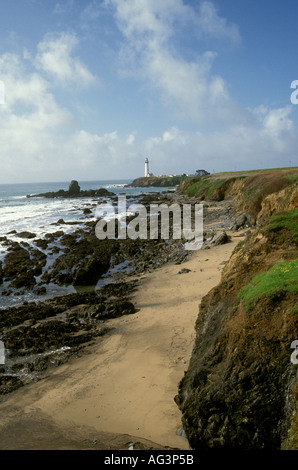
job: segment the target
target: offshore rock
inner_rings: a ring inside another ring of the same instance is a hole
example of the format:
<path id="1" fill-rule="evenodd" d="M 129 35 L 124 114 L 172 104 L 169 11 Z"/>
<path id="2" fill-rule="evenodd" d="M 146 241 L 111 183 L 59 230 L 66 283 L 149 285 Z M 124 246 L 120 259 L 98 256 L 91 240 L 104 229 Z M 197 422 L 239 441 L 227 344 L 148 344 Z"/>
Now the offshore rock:
<path id="1" fill-rule="evenodd" d="M 67 198 L 88 197 L 110 197 L 116 195 L 112 192 L 111 192 L 104 188 L 95 189 L 95 190 L 89 189 L 91 190 L 81 190 L 79 185 L 76 180 L 72 180 L 67 191 L 61 189 L 55 192 L 49 192 L 37 194 L 29 195 L 25 196 L 28 198 L 38 197 L 53 198 Z"/>
<path id="2" fill-rule="evenodd" d="M 69 187 L 68 191 L 69 195 L 76 195 L 80 193 L 80 187 L 77 181 L 76 180 L 72 180 L 69 186 Z"/>

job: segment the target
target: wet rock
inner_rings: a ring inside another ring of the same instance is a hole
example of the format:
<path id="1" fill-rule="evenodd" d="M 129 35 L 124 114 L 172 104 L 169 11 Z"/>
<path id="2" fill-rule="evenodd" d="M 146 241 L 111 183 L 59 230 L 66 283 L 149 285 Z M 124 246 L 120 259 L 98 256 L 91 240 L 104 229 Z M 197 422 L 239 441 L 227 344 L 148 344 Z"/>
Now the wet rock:
<path id="1" fill-rule="evenodd" d="M 45 295 L 47 291 L 45 286 L 43 286 L 35 288 L 33 292 L 37 295 Z"/>
<path id="2" fill-rule="evenodd" d="M 110 332 L 111 328 L 105 323 L 108 319 L 130 314 L 134 314 L 136 310 L 129 298 L 130 293 L 134 290 L 136 283 L 122 282 L 107 286 L 100 292 L 88 292 L 68 295 L 51 299 L 41 302 L 29 302 L 17 307 L 12 307 L 1 311 L 0 322 L 0 336 L 4 343 L 7 353 L 5 367 L 0 368 L 0 395 L 8 393 L 31 380 L 36 380 L 51 367 L 58 366 L 80 351 L 96 339 Z M 13 371 L 14 379 L 8 378 L 7 370 Z"/>
<path id="3" fill-rule="evenodd" d="M 100 188 L 95 190 L 81 190 L 77 180 L 72 180 L 67 191 L 61 189 L 55 192 L 48 192 L 39 194 L 29 195 L 25 196 L 28 198 L 36 197 L 55 198 L 67 198 L 88 197 L 99 197 L 108 196 L 110 197 L 116 195 L 104 188 Z"/>
<path id="4" fill-rule="evenodd" d="M 35 243 L 37 247 L 43 249 L 47 249 L 48 247 L 49 241 L 44 239 L 37 239 L 39 240 L 35 240 Z"/>
<path id="5" fill-rule="evenodd" d="M 83 212 L 85 215 L 93 213 L 92 212 L 92 210 L 88 208 L 84 208 L 86 209 L 83 209 Z"/>
<path id="6" fill-rule="evenodd" d="M 26 231 L 21 231 L 23 232 L 17 233 L 18 237 L 22 238 L 26 238 L 28 239 L 37 237 L 36 236 L 36 234 Z"/>
<path id="7" fill-rule="evenodd" d="M 42 268 L 46 263 L 46 255 L 38 249 L 30 249 L 30 251 L 15 242 L 11 245 L 11 250 L 6 255 L 4 259 L 3 275 L 3 279 L 10 282 L 10 287 L 19 288 L 23 287 L 31 289 L 35 284 L 35 276 L 42 274 Z"/>

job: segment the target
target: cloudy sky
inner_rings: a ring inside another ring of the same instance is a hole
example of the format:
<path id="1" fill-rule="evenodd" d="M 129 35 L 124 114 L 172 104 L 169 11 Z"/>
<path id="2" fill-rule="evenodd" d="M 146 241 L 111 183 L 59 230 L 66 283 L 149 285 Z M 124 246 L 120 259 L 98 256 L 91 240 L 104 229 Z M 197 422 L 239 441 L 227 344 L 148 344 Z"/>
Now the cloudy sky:
<path id="1" fill-rule="evenodd" d="M 154 174 L 194 173 L 197 168 L 211 172 L 280 167 L 297 165 L 298 133 L 298 106 L 291 102 L 291 83 L 298 78 L 298 2 L 293 0 L 62 0 L 1 0 L 0 11 L 0 183 L 41 182 L 78 180 L 131 179 L 143 175 L 145 157 L 149 157 L 150 169 Z M 4 84 L 4 104 L 1 93 Z"/>

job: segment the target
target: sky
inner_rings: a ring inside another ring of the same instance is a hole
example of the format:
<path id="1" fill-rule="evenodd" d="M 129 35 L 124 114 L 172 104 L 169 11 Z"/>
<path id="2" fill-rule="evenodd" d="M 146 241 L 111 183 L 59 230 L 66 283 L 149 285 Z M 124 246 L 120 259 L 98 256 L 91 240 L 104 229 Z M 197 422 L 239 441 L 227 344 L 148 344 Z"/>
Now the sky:
<path id="1" fill-rule="evenodd" d="M 0 183 L 48 182 L 134 179 L 144 175 L 144 161 L 147 156 L 152 174 L 193 174 L 198 169 L 214 172 L 297 166 L 298 132 L 298 106 L 293 98 L 296 88 L 291 88 L 292 81 L 298 80 L 298 2 L 294 0 L 63 0 L 0 0 Z"/>

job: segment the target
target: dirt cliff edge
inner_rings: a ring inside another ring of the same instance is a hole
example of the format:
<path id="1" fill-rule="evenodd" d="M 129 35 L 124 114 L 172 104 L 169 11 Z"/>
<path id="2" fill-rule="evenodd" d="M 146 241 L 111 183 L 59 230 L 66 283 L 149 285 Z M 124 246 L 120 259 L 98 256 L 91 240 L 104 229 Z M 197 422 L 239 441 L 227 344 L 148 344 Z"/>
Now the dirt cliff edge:
<path id="1" fill-rule="evenodd" d="M 183 427 L 192 449 L 230 448 L 235 449 L 298 449 L 298 430 L 296 410 L 298 395 L 298 365 L 291 362 L 292 342 L 298 339 L 297 281 L 298 257 L 297 245 L 298 241 L 297 226 L 298 214 L 297 203 L 297 187 L 285 188 L 281 185 L 258 201 L 258 210 L 254 212 L 256 228 L 244 241 L 238 244 L 224 270 L 220 284 L 211 290 L 202 300 L 196 324 L 196 338 L 189 366 L 179 385 L 178 393 L 175 400 L 182 413 Z"/>

